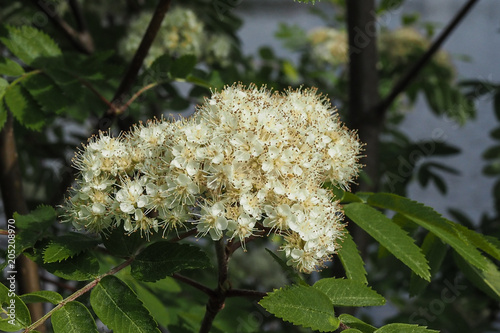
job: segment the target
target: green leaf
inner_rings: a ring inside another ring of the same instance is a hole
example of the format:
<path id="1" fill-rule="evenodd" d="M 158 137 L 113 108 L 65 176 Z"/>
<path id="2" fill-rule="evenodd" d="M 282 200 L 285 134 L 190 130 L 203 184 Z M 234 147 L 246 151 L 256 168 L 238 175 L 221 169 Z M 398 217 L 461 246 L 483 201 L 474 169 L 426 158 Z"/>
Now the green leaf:
<path id="1" fill-rule="evenodd" d="M 5 102 L 8 108 L 12 113 L 13 115 L 21 124 L 30 129 L 40 131 L 44 125 L 47 117 L 41 111 L 39 106 L 25 88 L 18 84 L 16 85 L 10 85 L 8 89 L 6 89 L 4 97 Z"/>
<path id="2" fill-rule="evenodd" d="M 50 226 L 54 221 L 56 217 L 56 212 L 53 207 L 46 205 L 39 205 L 36 209 L 32 211 L 28 214 L 22 215 L 15 212 L 13 216 L 16 221 L 16 227 L 24 229 L 39 228 L 46 228 Z"/>
<path id="3" fill-rule="evenodd" d="M 365 204 L 359 203 L 352 203 L 344 206 L 345 214 L 354 222 L 369 234 L 396 257 L 400 260 L 418 275 L 427 280 L 430 279 L 429 267 L 426 259 L 417 245 L 415 245 L 414 241 L 404 230 L 383 214 L 377 210 Z"/>
<path id="4" fill-rule="evenodd" d="M 65 260 L 78 254 L 88 249 L 95 247 L 99 242 L 95 239 L 82 234 L 74 233 L 70 233 L 70 234 L 58 237 L 52 240 L 49 244 L 44 251 L 43 258 L 45 263 L 57 262 Z"/>
<path id="5" fill-rule="evenodd" d="M 37 303 L 42 302 L 46 303 L 59 304 L 63 299 L 63 297 L 58 293 L 53 291 L 45 290 L 40 290 L 42 291 L 38 291 L 22 295 L 19 297 L 26 303 Z"/>
<path id="6" fill-rule="evenodd" d="M 142 301 L 145 307 L 158 322 L 162 326 L 166 327 L 172 323 L 172 314 L 166 313 L 165 308 L 165 304 L 159 299 L 163 294 L 161 293 L 157 294 L 150 291 L 146 288 L 140 283 L 137 280 L 131 279 L 126 281 L 135 292 L 139 300 Z"/>
<path id="7" fill-rule="evenodd" d="M 416 223 L 438 236 L 444 243 L 448 244 L 453 248 L 466 260 L 473 265 L 480 269 L 486 269 L 487 265 L 487 260 L 465 236 L 457 231 L 449 222 L 431 208 L 422 204 L 394 194 L 384 193 L 379 193 L 371 196 L 368 200 L 368 204 L 378 207 L 392 210 L 405 215 Z"/>
<path id="8" fill-rule="evenodd" d="M 460 269 L 464 274 L 467 278 L 470 281 L 487 295 L 496 301 L 500 301 L 500 272 L 497 266 L 492 262 L 488 259 L 488 267 L 482 271 L 473 266 L 469 264 L 459 256 L 455 254 L 454 257 L 455 261 Z"/>
<path id="9" fill-rule="evenodd" d="M 335 317 L 333 305 L 326 295 L 313 287 L 300 285 L 295 285 L 276 290 L 270 293 L 259 302 L 267 311 L 282 319 L 291 323 L 323 332 L 328 332 L 336 330 L 339 325 L 339 320 Z"/>
<path id="10" fill-rule="evenodd" d="M 286 264 L 287 263 L 283 260 L 272 251 L 266 248 L 265 249 L 269 255 L 270 254 L 273 259 L 279 264 L 288 278 L 294 283 L 309 286 L 296 270 L 292 267 Z"/>
<path id="11" fill-rule="evenodd" d="M 48 263 L 38 263 L 41 265 L 49 272 L 59 277 L 69 280 L 84 281 L 96 278 L 98 276 L 99 268 L 99 261 L 95 256 L 88 252 L 84 252 L 66 260 L 60 262 Z"/>
<path id="12" fill-rule="evenodd" d="M 342 238 L 342 243 L 340 243 L 340 248 L 336 251 L 339 257 L 344 268 L 347 278 L 361 282 L 367 285 L 366 272 L 364 266 L 364 262 L 357 248 L 357 247 L 350 234 L 346 232 Z"/>
<path id="13" fill-rule="evenodd" d="M 346 279 L 325 278 L 316 282 L 313 286 L 327 295 L 334 306 L 379 306 L 385 304 L 385 299 L 380 295 L 362 282 Z"/>
<path id="14" fill-rule="evenodd" d="M 488 254 L 494 258 L 500 261 L 500 248 L 493 243 L 484 235 L 473 230 L 471 230 L 462 225 L 447 220 L 447 223 L 459 233 L 465 237 L 472 245 Z"/>
<path id="15" fill-rule="evenodd" d="M 154 282 L 183 269 L 190 269 L 205 268 L 210 266 L 210 260 L 200 248 L 185 244 L 181 244 L 164 241 L 160 241 L 149 246 L 136 256 L 135 260 L 131 263 L 131 273 L 136 279 L 149 282 Z"/>
<path id="16" fill-rule="evenodd" d="M 491 130 L 490 135 L 493 139 L 500 140 L 500 127 L 495 128 L 492 132 Z"/>
<path id="17" fill-rule="evenodd" d="M 188 54 L 190 55 L 184 55 L 175 60 L 172 64 L 170 72 L 172 77 L 175 78 L 179 78 L 183 79 L 187 77 L 193 70 L 197 62 L 197 60 L 196 56 L 192 55 Z"/>
<path id="18" fill-rule="evenodd" d="M 66 110 L 67 106 L 73 103 L 64 94 L 63 92 L 55 83 L 51 78 L 45 75 L 31 75 L 22 81 L 23 87 L 30 93 L 33 98 L 42 108 L 47 113 L 52 113 L 59 114 Z"/>
<path id="19" fill-rule="evenodd" d="M 0 57 L 0 75 L 13 76 L 11 77 L 19 76 L 25 73 L 23 68 L 16 62 L 8 58 L 4 57 Z"/>
<path id="20" fill-rule="evenodd" d="M 424 326 L 406 324 L 392 323 L 394 324 L 389 324 L 382 327 L 376 330 L 374 333 L 439 333 L 439 331 L 428 329 Z"/>
<path id="21" fill-rule="evenodd" d="M 434 275 L 439 269 L 445 257 L 448 247 L 434 234 L 429 232 L 424 239 L 423 243 L 421 247 L 422 251 L 428 260 L 430 268 L 431 275 Z M 419 294 L 425 289 L 429 282 L 417 276 L 416 274 L 412 273 L 410 280 L 410 289 L 409 287 L 410 296 L 414 296 Z"/>
<path id="22" fill-rule="evenodd" d="M 56 220 L 56 213 L 53 207 L 42 205 L 24 216 L 14 212 L 13 217 L 16 220 L 15 227 L 19 229 L 16 235 L 16 255 L 18 255 L 27 249 L 33 247 L 37 240 L 43 236 Z"/>
<path id="23" fill-rule="evenodd" d="M 61 55 L 61 50 L 53 40 L 45 33 L 30 26 L 14 27 L 9 25 L 0 27 L 0 41 L 17 57 L 25 63 L 31 66 L 35 60 L 40 57 L 52 57 Z"/>
<path id="24" fill-rule="evenodd" d="M 363 333 L 363 332 L 357 329 L 351 328 L 344 330 L 341 332 L 346 333 Z"/>
<path id="25" fill-rule="evenodd" d="M 347 314 L 343 314 L 339 316 L 339 320 L 344 324 L 352 328 L 358 329 L 364 333 L 371 333 L 375 331 L 376 327 L 366 323 L 359 319 L 351 315 Z"/>
<path id="26" fill-rule="evenodd" d="M 141 238 L 140 233 L 127 234 L 124 230 L 122 226 L 112 229 L 111 232 L 107 231 L 101 234 L 103 244 L 110 253 L 115 256 L 127 258 L 135 254 L 140 247 L 147 242 L 145 238 Z"/>
<path id="27" fill-rule="evenodd" d="M 116 333 L 148 333 L 155 332 L 160 333 L 156 323 L 148 311 L 130 288 L 123 282 L 115 276 L 105 276 L 93 289 L 90 296 L 90 302 L 94 311 L 106 326 Z"/>
<path id="28" fill-rule="evenodd" d="M 489 160 L 496 159 L 500 157 L 500 145 L 499 145 L 488 148 L 486 151 L 483 152 L 482 157 L 487 160 Z"/>
<path id="29" fill-rule="evenodd" d="M 494 95 L 493 103 L 494 105 L 494 110 L 497 120 L 499 120 L 500 122 L 500 89 L 498 89 Z"/>
<path id="30" fill-rule="evenodd" d="M 25 303 L 15 294 L 16 282 L 8 279 L 13 276 L 7 272 L 7 282 L 12 291 L 6 286 L 0 283 L 0 304 L 2 309 L 2 313 L 6 314 L 8 318 L 0 318 L 0 330 L 7 332 L 12 332 L 20 330 L 27 327 L 31 324 L 31 319 L 29 311 Z"/>
<path id="31" fill-rule="evenodd" d="M 6 80 L 1 77 L 0 78 L 0 99 L 3 98 L 5 92 L 7 87 L 9 86 L 9 84 Z"/>
<path id="32" fill-rule="evenodd" d="M 55 333 L 98 333 L 97 327 L 94 319 L 87 308 L 83 304 L 73 300 L 54 312 L 51 318 L 51 322 Z"/>
<path id="33" fill-rule="evenodd" d="M 171 80 L 170 75 L 170 71 L 173 61 L 172 56 L 165 54 L 157 58 L 156 58 L 149 68 L 146 69 L 144 73 L 140 75 L 137 81 L 143 86 L 153 83 L 159 83 L 159 84 L 168 82 Z"/>

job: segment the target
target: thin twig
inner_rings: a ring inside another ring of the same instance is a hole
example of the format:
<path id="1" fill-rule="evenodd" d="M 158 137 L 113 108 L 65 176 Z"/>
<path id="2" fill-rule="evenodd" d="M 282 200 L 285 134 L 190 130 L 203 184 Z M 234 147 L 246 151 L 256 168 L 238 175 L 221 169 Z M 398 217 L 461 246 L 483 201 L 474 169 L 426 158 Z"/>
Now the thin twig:
<path id="1" fill-rule="evenodd" d="M 69 0 L 69 4 L 76 22 L 79 33 L 78 38 L 86 47 L 92 54 L 94 50 L 94 46 L 93 39 L 87 26 L 86 21 L 79 4 L 77 0 Z"/>
<path id="2" fill-rule="evenodd" d="M 160 83 L 152 83 L 143 87 L 132 96 L 126 103 L 119 107 L 120 108 L 114 112 L 116 113 L 123 113 L 139 96 L 146 91 L 155 87 Z"/>
<path id="3" fill-rule="evenodd" d="M 401 92 L 402 93 L 408 86 L 418 75 L 422 69 L 439 49 L 444 42 L 477 1 L 478 0 L 469 0 L 461 9 L 433 43 L 425 53 L 395 85 L 392 90 L 376 107 L 376 113 L 383 116 L 387 110 Z"/>
<path id="4" fill-rule="evenodd" d="M 198 282 L 182 275 L 175 273 L 172 276 L 172 277 L 189 285 L 203 292 L 209 296 L 212 297 L 216 296 L 215 295 L 215 291 Z"/>
<path id="5" fill-rule="evenodd" d="M 149 24 L 138 48 L 128 68 L 128 69 L 119 86 L 112 101 L 115 105 L 120 104 L 125 94 L 129 92 L 138 75 L 139 71 L 160 28 L 163 20 L 170 7 L 171 0 L 160 0 L 157 6 Z M 99 127 L 103 124 L 109 124 L 114 117 L 119 114 L 119 108 L 110 108 L 106 113 L 106 114 L 99 122 Z"/>
<path id="6" fill-rule="evenodd" d="M 132 257 L 127 260 L 114 268 L 98 277 L 71 295 L 69 296 L 48 312 L 41 318 L 32 324 L 23 331 L 25 332 L 29 332 L 35 329 L 49 318 L 53 313 L 61 308 L 68 303 L 75 300 L 79 297 L 92 289 L 105 277 L 109 275 L 113 275 L 131 264 L 135 258 Z"/>
<path id="7" fill-rule="evenodd" d="M 53 23 L 62 31 L 77 50 L 84 53 L 89 54 L 93 53 L 94 49 L 93 42 L 88 33 L 80 33 L 74 29 L 54 11 L 46 1 L 32 0 L 33 3 L 44 12 Z"/>
<path id="8" fill-rule="evenodd" d="M 267 293 L 254 290 L 240 289 L 231 289 L 227 291 L 226 296 L 227 297 L 240 297 L 257 298 L 261 299 L 267 295 Z"/>

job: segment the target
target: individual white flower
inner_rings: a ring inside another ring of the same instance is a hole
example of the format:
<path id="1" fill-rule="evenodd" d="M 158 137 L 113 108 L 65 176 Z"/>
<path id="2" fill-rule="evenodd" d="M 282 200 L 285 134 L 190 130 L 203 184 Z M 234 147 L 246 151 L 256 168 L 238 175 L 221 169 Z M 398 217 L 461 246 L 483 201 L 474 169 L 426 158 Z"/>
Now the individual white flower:
<path id="1" fill-rule="evenodd" d="M 212 205 L 206 205 L 202 207 L 200 218 L 197 224 L 197 228 L 198 232 L 205 236 L 208 232 L 213 240 L 218 240 L 223 237 L 223 232 L 228 228 L 228 222 L 224 215 L 225 215 L 225 210 L 224 206 L 221 202 L 217 202 Z"/>
<path id="2" fill-rule="evenodd" d="M 194 205 L 195 201 L 195 195 L 199 193 L 199 189 L 197 184 L 188 176 L 184 174 L 178 174 L 175 178 L 169 177 L 166 178 L 167 183 L 168 201 L 168 205 L 173 208 L 178 205 Z"/>
<path id="3" fill-rule="evenodd" d="M 116 194 L 116 198 L 119 203 L 120 201 L 120 208 L 122 212 L 129 214 L 134 214 L 137 207 L 145 207 L 148 202 L 147 196 L 143 194 L 144 190 L 143 186 L 140 182 L 135 180 L 132 180 L 125 183 L 122 188 Z"/>
<path id="4" fill-rule="evenodd" d="M 296 218 L 288 204 L 282 204 L 275 208 L 275 207 L 268 205 L 264 207 L 267 217 L 264 219 L 263 224 L 266 227 L 279 230 L 280 231 L 285 230 L 289 228 L 289 223 L 296 223 Z"/>
<path id="5" fill-rule="evenodd" d="M 257 220 L 246 213 L 242 213 L 238 218 L 237 221 L 230 220 L 228 223 L 228 235 L 232 239 L 236 237 L 241 241 L 242 246 L 245 250 L 245 239 L 253 235 L 253 232 L 256 231 L 255 226 Z"/>

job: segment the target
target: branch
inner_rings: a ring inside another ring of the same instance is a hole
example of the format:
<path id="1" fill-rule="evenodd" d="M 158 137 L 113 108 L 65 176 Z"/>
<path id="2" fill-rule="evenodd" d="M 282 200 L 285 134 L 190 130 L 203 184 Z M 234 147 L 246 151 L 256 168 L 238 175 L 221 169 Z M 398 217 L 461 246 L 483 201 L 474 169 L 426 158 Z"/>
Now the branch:
<path id="1" fill-rule="evenodd" d="M 460 22 L 471 9 L 478 0 L 469 0 L 462 8 L 434 42 L 426 52 L 395 85 L 389 95 L 376 106 L 376 113 L 383 116 L 390 106 L 401 92 L 402 93 L 408 86 L 418 75 L 422 69 L 439 49 L 444 42 L 457 26 Z"/>
<path id="2" fill-rule="evenodd" d="M 137 50 L 128 68 L 128 69 L 119 86 L 112 101 L 116 105 L 121 104 L 124 97 L 130 90 L 137 76 L 145 58 L 161 26 L 163 20 L 170 7 L 171 0 L 160 0 Z M 100 120 L 98 125 L 100 130 L 105 130 L 106 125 L 110 124 L 116 116 L 122 112 L 119 108 L 110 108 Z"/>
<path id="3" fill-rule="evenodd" d="M 48 312 L 43 317 L 39 319 L 24 330 L 24 332 L 29 332 L 35 329 L 49 318 L 53 313 L 61 308 L 68 303 L 76 299 L 87 292 L 94 288 L 105 276 L 112 275 L 118 272 L 132 263 L 135 258 L 133 256 L 121 264 L 115 267 L 106 273 L 103 274 L 92 281 L 85 286 L 66 298 L 55 307 Z"/>
<path id="4" fill-rule="evenodd" d="M 215 292 L 213 290 L 198 282 L 182 275 L 175 273 L 172 276 L 172 277 L 189 285 L 203 292 L 208 295 L 208 296 L 213 297 L 215 296 Z"/>
<path id="5" fill-rule="evenodd" d="M 81 10 L 80 6 L 76 0 L 69 0 L 69 4 L 71 8 L 76 21 L 78 32 L 79 30 L 79 39 L 82 43 L 92 54 L 94 50 L 94 45 L 92 37 L 88 29 L 85 18 Z"/>
<path id="6" fill-rule="evenodd" d="M 230 288 L 228 277 L 228 268 L 227 264 L 229 259 L 224 240 L 223 238 L 215 242 L 215 245 L 218 268 L 218 285 L 213 295 L 209 299 L 206 306 L 206 312 L 199 331 L 201 333 L 209 333 L 212 326 L 213 321 L 218 313 L 224 306 L 227 292 Z"/>
<path id="7" fill-rule="evenodd" d="M 33 3 L 44 12 L 53 23 L 56 27 L 60 29 L 73 45 L 76 49 L 83 53 L 90 54 L 94 52 L 94 47 L 92 39 L 90 35 L 86 30 L 79 32 L 75 30 L 52 9 L 48 4 L 48 2 L 44 1 L 32 0 Z"/>
<path id="8" fill-rule="evenodd" d="M 15 140 L 12 114 L 8 112 L 7 119 L 0 134 L 0 186 L 6 219 L 13 217 L 14 212 L 21 214 L 28 214 L 28 210 L 23 191 L 21 170 L 18 161 L 18 155 Z M 23 255 L 20 255 L 17 260 L 19 289 L 19 293 L 30 293 L 40 290 L 40 283 L 38 273 L 38 266 L 32 261 Z M 37 319 L 43 316 L 43 308 L 41 303 L 28 304 L 32 318 Z"/>
<path id="9" fill-rule="evenodd" d="M 241 297 L 256 298 L 260 299 L 264 297 L 269 293 L 265 292 L 262 292 L 254 290 L 240 289 L 231 289 L 227 291 L 226 296 L 227 297 Z"/>

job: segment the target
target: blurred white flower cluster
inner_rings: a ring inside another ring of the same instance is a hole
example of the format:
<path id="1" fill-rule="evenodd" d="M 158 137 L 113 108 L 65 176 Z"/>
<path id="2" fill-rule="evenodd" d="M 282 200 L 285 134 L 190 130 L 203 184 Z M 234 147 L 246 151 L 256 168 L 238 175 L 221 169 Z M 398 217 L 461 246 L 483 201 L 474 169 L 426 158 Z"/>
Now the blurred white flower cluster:
<path id="1" fill-rule="evenodd" d="M 308 39 L 311 46 L 311 53 L 314 59 L 321 64 L 325 63 L 330 64 L 335 66 L 344 64 L 348 62 L 348 40 L 346 32 L 332 28 L 324 27 L 313 29 L 308 35 Z"/>
<path id="2" fill-rule="evenodd" d="M 358 160 L 362 147 L 355 134 L 343 126 L 326 98 L 317 94 L 316 89 L 290 90 L 283 93 L 272 93 L 264 87 L 234 85 L 211 95 L 190 119 L 174 122 L 154 121 L 136 126 L 130 133 L 114 138 L 104 134 L 93 138 L 76 156 L 74 163 L 80 171 L 78 182 L 66 204 L 66 220 L 92 231 L 100 231 L 109 227 L 123 225 L 128 233 L 139 231 L 148 238 L 151 232 L 167 232 L 195 225 L 200 236 L 208 235 L 215 241 L 225 236 L 243 242 L 253 235 L 268 235 L 272 232 L 284 236 L 284 248 L 289 264 L 304 272 L 311 272 L 322 266 L 336 250 L 343 228 L 341 207 L 333 199 L 332 193 L 321 186 L 327 182 L 346 189 L 359 170 Z"/>
<path id="3" fill-rule="evenodd" d="M 378 39 L 378 45 L 380 56 L 384 62 L 394 68 L 398 68 L 402 66 L 407 66 L 412 63 L 426 51 L 430 46 L 430 41 L 414 28 L 408 27 L 404 27 L 396 30 L 382 30 Z M 310 31 L 308 35 L 308 41 L 311 46 L 311 56 L 320 64 L 327 64 L 335 66 L 343 65 L 348 62 L 348 37 L 346 31 L 336 29 L 329 27 L 320 27 Z M 453 72 L 453 65 L 449 56 L 445 51 L 439 50 L 431 61 L 438 66 Z"/>
<path id="4" fill-rule="evenodd" d="M 192 54 L 200 59 L 202 58 L 210 63 L 227 64 L 231 50 L 231 39 L 223 34 L 207 32 L 204 24 L 197 16 L 194 11 L 181 7 L 174 7 L 167 13 L 145 60 L 145 65 L 150 66 L 157 57 L 166 54 L 180 56 L 188 54 Z M 119 51 L 122 56 L 130 60 L 137 50 L 153 14 L 148 11 L 143 11 L 131 22 L 125 38 L 120 41 L 119 46 Z"/>
<path id="5" fill-rule="evenodd" d="M 391 31 L 386 30 L 381 32 L 378 45 L 380 54 L 380 57 L 384 57 L 388 60 L 386 62 L 392 67 L 397 69 L 403 66 L 408 66 L 408 64 L 415 62 L 422 54 L 428 50 L 431 44 L 429 39 L 425 37 L 418 31 L 411 27 L 404 27 L 399 29 Z M 431 63 L 449 72 L 450 80 L 454 77 L 455 70 L 449 55 L 445 50 L 438 50 L 431 60 Z"/>

